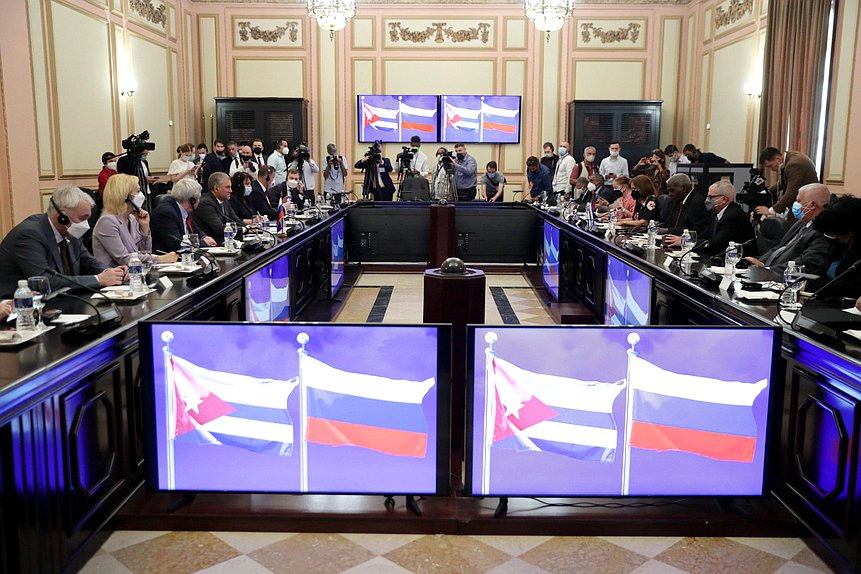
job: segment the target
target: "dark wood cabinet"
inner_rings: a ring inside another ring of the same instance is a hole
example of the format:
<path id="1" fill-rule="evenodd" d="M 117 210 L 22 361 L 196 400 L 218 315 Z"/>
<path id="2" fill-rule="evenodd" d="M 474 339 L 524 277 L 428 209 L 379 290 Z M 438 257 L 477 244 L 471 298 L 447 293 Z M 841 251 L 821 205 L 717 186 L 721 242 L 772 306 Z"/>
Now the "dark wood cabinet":
<path id="1" fill-rule="evenodd" d="M 568 103 L 568 139 L 572 144 L 574 157 L 581 161 L 584 147 L 592 145 L 596 147 L 598 160 L 608 156 L 608 145 L 617 140 L 621 146 L 621 156 L 626 158 L 630 169 L 636 165 L 640 158 L 649 156 L 652 149 L 660 147 L 661 100 L 608 101 L 602 100 L 575 100 Z"/>
<path id="2" fill-rule="evenodd" d="M 288 140 L 291 150 L 303 142 L 308 143 L 309 128 L 308 119 L 308 101 L 300 98 L 260 98 L 216 97 L 216 123 L 217 137 L 226 142 L 232 140 L 239 143 L 246 142 L 250 145 L 253 139 L 258 138 L 262 139 L 267 153 L 272 153 L 276 139 L 283 138 Z"/>
<path id="3" fill-rule="evenodd" d="M 562 272 L 571 277 L 570 284 L 575 300 L 585 305 L 598 317 L 603 317 L 604 311 L 604 290 L 606 270 L 606 253 L 588 244 L 580 242 L 569 243 L 570 255 L 566 257 L 566 263 L 562 266 Z"/>

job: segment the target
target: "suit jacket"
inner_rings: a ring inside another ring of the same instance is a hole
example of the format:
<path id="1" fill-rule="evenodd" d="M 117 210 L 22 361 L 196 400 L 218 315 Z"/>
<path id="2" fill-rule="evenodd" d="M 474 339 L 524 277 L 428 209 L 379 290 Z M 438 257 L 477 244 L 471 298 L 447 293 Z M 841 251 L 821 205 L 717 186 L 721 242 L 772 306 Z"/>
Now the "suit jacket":
<path id="1" fill-rule="evenodd" d="M 183 221 L 179 205 L 173 197 L 169 196 L 164 198 L 151 215 L 151 234 L 153 238 L 153 251 L 176 252 L 180 247 L 182 236 L 188 233 L 187 223 Z M 207 234 L 192 219 L 192 232 L 197 234 L 202 240 Z"/>
<path id="2" fill-rule="evenodd" d="M 841 253 L 837 256 L 842 257 L 834 270 L 834 282 L 829 285 L 830 277 L 824 276 L 819 279 L 808 281 L 805 290 L 811 292 L 820 291 L 818 297 L 848 297 L 856 299 L 861 295 L 861 264 L 854 269 L 850 268 L 861 260 L 861 250 L 852 250 L 847 253 Z M 830 267 L 838 259 L 833 255 L 829 255 L 826 268 Z"/>
<path id="3" fill-rule="evenodd" d="M 241 221 L 232 208 L 228 200 L 220 204 L 212 193 L 208 193 L 201 198 L 192 215 L 193 222 L 198 225 L 203 232 L 214 239 L 219 245 L 223 245 L 224 239 L 224 226 L 227 221 L 231 221 L 241 223 Z M 241 235 L 239 228 L 237 231 L 237 238 Z"/>
<path id="4" fill-rule="evenodd" d="M 243 193 L 234 191 L 231 195 L 229 202 L 230 206 L 236 215 L 240 220 L 251 219 L 255 213 L 249 197 L 245 197 Z"/>
<path id="5" fill-rule="evenodd" d="M 60 251 L 50 222 L 46 214 L 36 214 L 28 217 L 12 229 L 0 243 L 0 294 L 11 297 L 16 289 L 18 280 L 40 275 L 46 275 L 45 270 L 49 268 L 62 273 L 63 269 Z M 99 289 L 99 283 L 95 276 L 105 270 L 108 266 L 96 260 L 84 246 L 80 240 L 69 236 L 67 240 L 68 250 L 68 261 L 73 279 L 94 289 Z M 65 286 L 76 288 L 75 284 L 60 277 L 48 274 L 49 280 L 53 291 Z"/>
<path id="6" fill-rule="evenodd" d="M 277 215 L 277 206 L 280 198 L 277 198 L 273 201 L 258 180 L 252 181 L 252 192 L 250 199 L 252 205 L 255 213 L 264 215 L 270 220 L 275 220 Z"/>
<path id="7" fill-rule="evenodd" d="M 810 183 L 815 183 L 819 181 L 814 164 L 810 158 L 800 152 L 786 151 L 785 160 L 777 188 L 784 191 L 773 207 L 775 213 L 781 213 L 789 208 L 797 198 L 799 188 Z M 795 220 L 790 211 L 788 216 L 791 220 Z"/>
<path id="8" fill-rule="evenodd" d="M 99 219 L 93 229 L 93 254 L 100 261 L 111 266 L 127 265 L 131 253 L 144 249 L 152 251 L 152 240 L 151 235 L 143 235 L 137 220 L 133 217 L 129 217 L 128 224 L 122 217 L 111 214 L 104 214 Z M 150 253 L 149 257 L 151 260 L 158 257 Z"/>
<path id="9" fill-rule="evenodd" d="M 202 169 L 202 181 L 201 183 L 204 190 L 208 190 L 208 180 L 209 176 L 216 172 L 222 172 L 227 173 L 229 168 L 224 167 L 227 162 L 226 158 L 224 159 L 218 157 L 216 153 L 207 153 L 204 159 Z"/>
<path id="10" fill-rule="evenodd" d="M 724 253 L 730 241 L 742 243 L 754 238 L 753 228 L 748 215 L 741 208 L 737 203 L 731 202 L 726 208 L 719 221 L 716 213 L 710 215 L 709 226 L 706 233 L 706 237 L 710 242 L 709 247 L 700 252 L 706 255 Z"/>
<path id="11" fill-rule="evenodd" d="M 668 221 L 665 222 L 668 229 L 668 233 L 674 235 L 681 235 L 685 229 L 698 232 L 698 239 L 703 237 L 709 228 L 709 213 L 705 206 L 706 192 L 694 190 L 689 195 L 684 203 L 677 203 L 671 200 L 673 204 L 670 209 Z"/>
<path id="12" fill-rule="evenodd" d="M 772 270 L 782 274 L 790 260 L 805 266 L 805 273 L 820 275 L 825 275 L 829 243 L 822 233 L 813 228 L 811 222 L 805 223 L 798 221 L 789 229 L 778 244 L 758 258 Z"/>
<path id="13" fill-rule="evenodd" d="M 281 202 L 281 198 L 285 197 L 289 195 L 291 202 L 296 206 L 297 210 L 301 210 L 306 199 L 310 201 L 311 205 L 315 205 L 313 190 L 305 190 L 304 194 L 300 195 L 298 188 L 294 189 L 290 189 L 285 181 L 270 188 L 269 192 L 269 196 L 272 203 L 276 207 L 275 212 L 277 215 L 277 205 Z"/>

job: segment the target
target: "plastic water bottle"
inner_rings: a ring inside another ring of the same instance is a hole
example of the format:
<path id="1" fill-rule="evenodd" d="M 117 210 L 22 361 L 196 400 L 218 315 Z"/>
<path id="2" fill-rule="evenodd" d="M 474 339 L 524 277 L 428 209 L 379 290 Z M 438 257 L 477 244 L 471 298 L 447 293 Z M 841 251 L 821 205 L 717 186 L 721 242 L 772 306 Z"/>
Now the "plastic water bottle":
<path id="1" fill-rule="evenodd" d="M 296 208 L 295 203 L 294 205 L 292 201 L 288 196 L 287 209 L 287 214 L 288 218 L 292 219 L 295 218 L 296 212 Z"/>
<path id="2" fill-rule="evenodd" d="M 796 278 L 795 261 L 789 261 L 784 271 L 783 277 L 784 285 L 784 290 L 781 299 L 781 303 L 786 306 L 792 308 L 797 302 L 797 293 L 796 286 L 792 285 Z"/>
<path id="3" fill-rule="evenodd" d="M 609 212 L 608 219 L 608 230 L 611 234 L 615 234 L 616 228 L 617 217 L 615 208 L 611 207 Z"/>
<path id="4" fill-rule="evenodd" d="M 234 240 L 236 233 L 233 223 L 228 221 L 224 227 L 224 248 L 228 250 L 234 250 Z"/>
<path id="5" fill-rule="evenodd" d="M 657 231 L 657 222 L 651 219 L 648 224 L 647 231 L 647 249 L 655 249 L 656 245 Z"/>
<path id="6" fill-rule="evenodd" d="M 681 238 L 680 246 L 682 251 L 690 250 L 691 246 L 691 237 L 688 229 L 684 229 Z"/>
<path id="7" fill-rule="evenodd" d="M 129 285 L 131 293 L 134 294 L 142 293 L 144 291 L 143 266 L 137 251 L 130 254 L 128 263 Z"/>
<path id="8" fill-rule="evenodd" d="M 739 259 L 738 249 L 735 242 L 729 242 L 725 252 L 725 256 L 724 277 L 732 277 L 735 275 L 736 265 L 738 263 Z"/>
<path id="9" fill-rule="evenodd" d="M 26 280 L 19 280 L 17 289 L 14 294 L 14 300 L 15 312 L 17 313 L 16 330 L 19 334 L 35 330 L 36 326 L 34 311 L 33 293 L 29 288 Z"/>
<path id="10" fill-rule="evenodd" d="M 187 234 L 182 237 L 180 247 L 180 251 L 182 255 L 181 262 L 183 268 L 190 269 L 194 267 L 194 259 L 192 251 L 192 246 L 188 235 Z"/>

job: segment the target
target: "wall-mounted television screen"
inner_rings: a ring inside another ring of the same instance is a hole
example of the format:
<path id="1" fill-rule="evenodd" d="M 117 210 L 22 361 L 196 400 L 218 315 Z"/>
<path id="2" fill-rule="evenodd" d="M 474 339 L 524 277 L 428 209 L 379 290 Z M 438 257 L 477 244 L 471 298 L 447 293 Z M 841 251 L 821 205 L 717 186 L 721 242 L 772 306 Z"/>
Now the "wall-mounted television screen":
<path id="1" fill-rule="evenodd" d="M 289 284 L 288 271 L 288 255 L 285 253 L 278 259 L 245 276 L 244 287 L 246 320 L 253 322 L 263 322 L 272 321 L 285 322 L 290 320 Z"/>
<path id="2" fill-rule="evenodd" d="M 344 281 L 345 265 L 345 248 L 344 243 L 345 235 L 344 231 L 346 218 L 342 218 L 331 226 L 331 243 L 332 249 L 331 272 L 331 295 L 334 297 Z"/>
<path id="3" fill-rule="evenodd" d="M 520 143 L 521 109 L 521 96 L 441 95 L 440 101 L 441 141 L 455 143 L 459 142 L 488 143 Z"/>
<path id="4" fill-rule="evenodd" d="M 140 330 L 147 419 L 147 477 L 149 488 L 162 491 L 393 494 L 443 494 L 447 488 L 449 472 L 448 425 L 449 400 L 450 334 L 447 326 L 253 324 L 243 323 L 141 323 Z"/>
<path id="5" fill-rule="evenodd" d="M 611 255 L 608 255 L 605 288 L 605 324 L 610 325 L 632 325 L 637 326 L 648 325 L 650 321 L 650 315 L 652 286 L 651 277 Z"/>
<path id="6" fill-rule="evenodd" d="M 419 136 L 423 142 L 439 142 L 438 122 L 439 114 L 438 95 L 357 95 L 358 132 L 360 143 L 371 143 L 378 140 L 389 143 L 408 143 L 413 136 Z"/>
<path id="7" fill-rule="evenodd" d="M 545 287 L 554 300 L 559 301 L 559 262 L 560 230 L 546 221 L 544 222 L 543 237 L 542 264 L 543 271 L 542 276 L 543 282 Z"/>
<path id="8" fill-rule="evenodd" d="M 498 326 L 470 328 L 467 422 L 466 487 L 471 495 L 510 496 L 755 496 L 767 491 L 765 464 L 768 437 L 770 392 L 780 341 L 778 328 L 740 327 L 542 327 Z"/>

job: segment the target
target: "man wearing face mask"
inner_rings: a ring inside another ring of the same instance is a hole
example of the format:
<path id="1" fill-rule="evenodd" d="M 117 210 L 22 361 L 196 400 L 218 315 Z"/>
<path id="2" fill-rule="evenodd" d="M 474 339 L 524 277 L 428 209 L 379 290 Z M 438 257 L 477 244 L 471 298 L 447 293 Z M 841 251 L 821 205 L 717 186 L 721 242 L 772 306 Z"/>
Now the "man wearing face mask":
<path id="1" fill-rule="evenodd" d="M 800 265 L 804 265 L 806 274 L 823 275 L 826 270 L 827 255 L 829 250 L 829 242 L 822 232 L 812 226 L 813 221 L 829 203 L 831 194 L 824 184 L 814 183 L 803 186 L 798 192 L 797 199 L 791 207 L 796 222 L 786 233 L 777 245 L 757 258 L 751 257 L 745 258 L 750 264 L 767 268 L 779 274 L 783 273 L 789 261 L 794 261 Z"/>
<path id="2" fill-rule="evenodd" d="M 755 238 L 749 215 L 745 213 L 735 201 L 736 193 L 734 185 L 730 181 L 722 180 L 710 185 L 704 205 L 709 212 L 710 221 L 704 238 L 709 240 L 708 246 L 698 251 L 704 255 L 711 255 L 724 253 L 730 241 L 741 244 Z"/>
<path id="3" fill-rule="evenodd" d="M 112 152 L 106 152 L 102 154 L 102 158 L 103 167 L 98 176 L 98 192 L 99 196 L 102 196 L 107 180 L 113 175 L 117 173 L 117 164 L 116 155 Z"/>
<path id="4" fill-rule="evenodd" d="M 201 181 L 205 183 L 212 174 L 218 171 L 226 173 L 230 168 L 224 169 L 224 161 L 227 157 L 225 144 L 221 139 L 215 139 L 213 146 L 213 153 L 208 153 L 202 161 Z"/>
<path id="5" fill-rule="evenodd" d="M 599 172 L 604 178 L 606 184 L 611 184 L 616 177 L 622 175 L 629 176 L 629 169 L 627 160 L 620 155 L 621 147 L 619 141 L 614 141 L 609 146 L 609 157 L 604 158 L 601 163 L 599 168 Z"/>
<path id="6" fill-rule="evenodd" d="M 287 159 L 290 153 L 290 149 L 287 140 L 282 138 L 276 141 L 275 150 L 270 155 L 267 160 L 267 164 L 275 169 L 274 180 L 275 185 L 283 183 L 286 179 L 287 169 Z"/>
<path id="7" fill-rule="evenodd" d="M 556 164 L 559 160 L 559 156 L 555 152 L 555 148 L 552 142 L 545 142 L 542 147 L 543 151 L 543 155 L 540 160 L 541 164 L 546 166 L 551 174 L 555 173 Z"/>
<path id="8" fill-rule="evenodd" d="M 570 148 L 570 144 L 566 140 L 559 143 L 558 151 L 560 158 L 553 173 L 552 186 L 553 193 L 557 202 L 561 202 L 563 196 L 570 193 L 571 187 L 570 179 L 572 171 L 576 166 L 577 162 L 569 152 Z"/>
<path id="9" fill-rule="evenodd" d="M 32 276 L 46 275 L 45 269 L 52 269 L 96 290 L 101 287 L 121 284 L 127 274 L 124 267 L 109 267 L 95 259 L 79 239 L 89 230 L 88 222 L 94 203 L 91 197 L 77 187 L 63 187 L 52 193 L 46 213 L 31 215 L 12 229 L 0 243 L 0 295 L 12 295 L 16 289 L 18 281 Z M 77 285 L 59 276 L 47 274 L 53 291 L 63 287 L 77 288 Z"/>
<path id="10" fill-rule="evenodd" d="M 327 144 L 327 151 L 326 166 L 323 173 L 324 180 L 323 185 L 323 191 L 326 197 L 332 197 L 337 204 L 341 203 L 345 191 L 344 180 L 346 172 L 346 167 L 344 157 L 338 154 L 335 144 Z"/>
<path id="11" fill-rule="evenodd" d="M 257 168 L 259 171 L 259 168 L 266 164 L 266 158 L 264 155 L 264 145 L 261 139 L 255 139 L 252 143 L 252 147 L 253 161 L 257 164 Z"/>
<path id="12" fill-rule="evenodd" d="M 301 175 L 297 169 L 288 169 L 287 178 L 285 182 L 276 186 L 273 186 L 272 191 L 279 195 L 279 201 L 282 201 L 289 196 L 291 202 L 296 205 L 298 209 L 302 209 L 304 202 L 308 197 L 309 193 L 301 179 Z"/>
<path id="13" fill-rule="evenodd" d="M 481 177 L 482 195 L 482 200 L 489 202 L 504 202 L 504 186 L 506 179 L 503 173 L 497 170 L 497 162 L 491 161 L 486 164 L 486 173 Z"/>
<path id="14" fill-rule="evenodd" d="M 476 195 L 476 191 L 477 163 L 474 157 L 468 154 L 464 143 L 457 143 L 454 148 L 456 153 L 455 170 L 455 175 L 456 195 L 458 201 L 471 201 L 475 199 Z"/>
<path id="15" fill-rule="evenodd" d="M 668 160 L 667 168 L 670 176 L 674 175 L 677 171 L 679 165 L 690 164 L 690 160 L 673 144 L 670 144 L 665 147 L 664 152 Z"/>
<path id="16" fill-rule="evenodd" d="M 573 185 L 579 178 L 583 177 L 590 178 L 594 175 L 599 173 L 599 167 L 595 164 L 596 156 L 596 148 L 593 146 L 588 146 L 584 149 L 583 156 L 583 160 L 574 166 L 570 175 L 569 182 Z"/>
<path id="17" fill-rule="evenodd" d="M 266 216 L 270 221 L 274 221 L 277 216 L 277 207 L 280 199 L 276 194 L 273 198 L 272 193 L 275 170 L 272 166 L 266 165 L 258 173 L 258 178 L 252 184 L 252 191 L 250 196 L 250 200 L 256 213 Z"/>
<path id="18" fill-rule="evenodd" d="M 257 164 L 253 157 L 251 146 L 247 145 L 240 146 L 238 157 L 234 158 L 230 165 L 229 176 L 232 177 L 236 173 L 241 171 L 250 174 L 252 178 L 256 178 L 257 172 Z"/>

